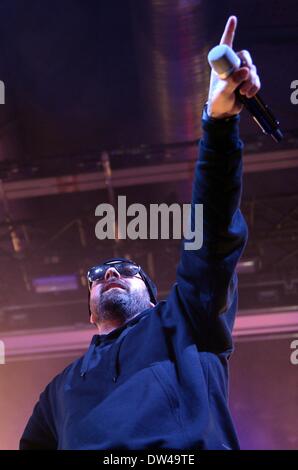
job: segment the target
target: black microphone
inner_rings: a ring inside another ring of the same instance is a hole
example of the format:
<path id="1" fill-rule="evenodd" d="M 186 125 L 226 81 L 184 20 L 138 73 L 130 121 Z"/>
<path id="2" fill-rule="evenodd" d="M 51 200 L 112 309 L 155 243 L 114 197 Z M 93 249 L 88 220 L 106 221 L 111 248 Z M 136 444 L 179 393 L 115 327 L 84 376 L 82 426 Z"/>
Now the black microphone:
<path id="1" fill-rule="evenodd" d="M 252 116 L 263 132 L 263 133 L 268 134 L 277 142 L 281 142 L 283 135 L 279 127 L 279 123 L 268 106 L 264 102 L 258 93 L 254 96 L 250 98 L 240 94 L 239 88 L 241 85 L 235 91 L 237 97 L 243 104 Z M 218 75 L 222 80 L 227 78 L 236 70 L 243 65 L 241 60 L 233 50 L 228 46 L 223 44 L 215 47 L 208 53 L 208 60 L 211 67 Z"/>

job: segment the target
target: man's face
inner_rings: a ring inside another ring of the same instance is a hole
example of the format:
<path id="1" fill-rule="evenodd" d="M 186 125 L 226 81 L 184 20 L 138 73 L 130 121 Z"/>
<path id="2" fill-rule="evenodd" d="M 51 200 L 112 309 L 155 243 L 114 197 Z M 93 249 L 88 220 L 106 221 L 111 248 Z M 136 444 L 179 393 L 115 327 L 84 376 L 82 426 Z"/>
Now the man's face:
<path id="1" fill-rule="evenodd" d="M 113 320 L 123 322 L 133 317 L 142 311 L 154 305 L 150 301 L 149 293 L 145 284 L 139 273 L 131 277 L 124 277 L 112 266 L 106 271 L 103 279 L 92 283 L 90 294 L 91 323 L 97 324 L 105 320 Z"/>

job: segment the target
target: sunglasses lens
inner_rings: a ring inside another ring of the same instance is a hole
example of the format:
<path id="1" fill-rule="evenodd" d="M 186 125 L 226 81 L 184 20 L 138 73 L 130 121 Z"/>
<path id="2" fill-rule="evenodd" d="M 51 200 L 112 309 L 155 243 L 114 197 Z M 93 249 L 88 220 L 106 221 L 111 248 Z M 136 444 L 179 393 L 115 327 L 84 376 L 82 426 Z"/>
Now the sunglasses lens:
<path id="1" fill-rule="evenodd" d="M 97 280 L 101 280 L 103 278 L 106 271 L 106 266 L 96 266 L 98 267 L 91 268 L 89 272 L 88 273 L 88 280 L 91 282 L 93 282 Z"/>
<path id="2" fill-rule="evenodd" d="M 135 275 L 139 272 L 139 268 L 137 266 L 127 263 L 123 263 L 118 265 L 117 264 L 116 270 L 122 275 L 127 277 L 131 277 Z"/>
<path id="3" fill-rule="evenodd" d="M 131 277 L 135 275 L 139 272 L 139 267 L 135 265 L 128 263 L 117 263 L 113 264 L 107 265 L 102 265 L 91 268 L 89 272 L 88 273 L 88 278 L 89 282 L 100 281 L 104 278 L 106 272 L 110 267 L 114 267 L 119 273 L 119 274 L 127 277 Z"/>

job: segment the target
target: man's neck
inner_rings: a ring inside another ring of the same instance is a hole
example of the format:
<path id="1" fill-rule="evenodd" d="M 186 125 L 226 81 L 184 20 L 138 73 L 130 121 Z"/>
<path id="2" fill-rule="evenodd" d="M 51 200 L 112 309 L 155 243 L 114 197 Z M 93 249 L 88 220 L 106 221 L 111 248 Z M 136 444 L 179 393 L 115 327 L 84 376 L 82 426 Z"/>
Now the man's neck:
<path id="1" fill-rule="evenodd" d="M 106 320 L 108 321 L 99 322 L 101 323 L 97 324 L 98 332 L 99 335 L 104 335 L 109 333 L 118 328 L 122 326 L 125 322 L 121 322 L 120 320 L 116 321 Z"/>
<path id="2" fill-rule="evenodd" d="M 130 318 L 125 321 L 117 320 L 104 320 L 101 322 L 96 324 L 96 325 L 98 329 L 98 334 L 101 335 L 107 334 L 120 327 L 124 325 L 131 320 L 143 312 L 139 312 Z"/>

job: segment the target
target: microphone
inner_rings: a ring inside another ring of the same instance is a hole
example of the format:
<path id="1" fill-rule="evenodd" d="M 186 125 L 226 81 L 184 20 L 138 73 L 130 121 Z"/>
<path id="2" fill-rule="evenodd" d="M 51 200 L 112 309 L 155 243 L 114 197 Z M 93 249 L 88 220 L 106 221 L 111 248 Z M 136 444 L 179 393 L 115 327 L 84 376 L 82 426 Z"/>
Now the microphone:
<path id="1" fill-rule="evenodd" d="M 240 94 L 239 87 L 235 91 L 237 97 L 243 104 L 252 116 L 263 132 L 263 133 L 268 134 L 277 142 L 281 142 L 283 135 L 279 127 L 279 123 L 268 106 L 264 102 L 258 93 L 254 96 L 250 98 Z M 208 53 L 208 61 L 212 69 L 218 74 L 219 78 L 224 79 L 228 78 L 233 72 L 243 65 L 240 59 L 230 46 L 223 44 L 215 47 Z"/>

